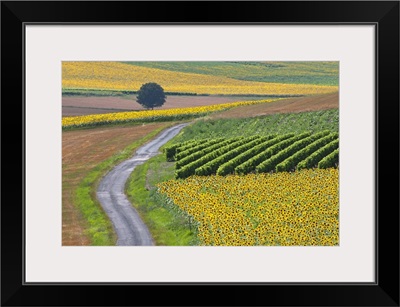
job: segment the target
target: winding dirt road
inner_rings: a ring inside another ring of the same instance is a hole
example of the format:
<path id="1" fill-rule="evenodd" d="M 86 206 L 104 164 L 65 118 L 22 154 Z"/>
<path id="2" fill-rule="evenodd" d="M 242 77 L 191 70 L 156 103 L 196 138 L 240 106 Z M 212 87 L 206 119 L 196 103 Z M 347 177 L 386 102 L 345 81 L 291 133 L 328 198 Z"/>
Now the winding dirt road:
<path id="1" fill-rule="evenodd" d="M 165 130 L 154 139 L 141 147 L 136 151 L 135 155 L 116 166 L 108 173 L 103 178 L 100 183 L 97 190 L 97 197 L 104 210 L 111 220 L 118 237 L 117 241 L 117 245 L 122 246 L 150 246 L 155 244 L 147 227 L 141 219 L 138 213 L 128 200 L 124 192 L 125 184 L 130 174 L 136 166 L 144 163 L 145 161 L 159 153 L 159 148 L 179 133 L 181 129 L 188 124 L 180 124 Z"/>

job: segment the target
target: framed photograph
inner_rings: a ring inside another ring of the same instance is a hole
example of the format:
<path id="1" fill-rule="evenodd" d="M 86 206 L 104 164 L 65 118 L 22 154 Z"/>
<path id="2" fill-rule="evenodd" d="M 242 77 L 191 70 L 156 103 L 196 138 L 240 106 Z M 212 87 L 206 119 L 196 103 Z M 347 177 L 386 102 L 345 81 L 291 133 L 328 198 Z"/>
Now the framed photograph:
<path id="1" fill-rule="evenodd" d="M 1 305 L 6 306 L 201 306 L 399 306 L 399 1 L 266 1 L 248 2 L 90 1 L 86 2 L 38 1 L 2 1 L 1 6 L 2 187 L 1 220 Z"/>

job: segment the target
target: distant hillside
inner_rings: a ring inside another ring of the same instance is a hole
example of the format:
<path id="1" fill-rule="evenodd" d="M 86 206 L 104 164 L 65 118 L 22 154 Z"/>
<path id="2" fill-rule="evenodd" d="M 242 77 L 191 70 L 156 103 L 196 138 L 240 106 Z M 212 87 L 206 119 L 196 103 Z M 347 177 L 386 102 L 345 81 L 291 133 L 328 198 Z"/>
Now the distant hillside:
<path id="1" fill-rule="evenodd" d="M 283 83 L 290 84 L 306 84 L 323 85 L 338 86 L 339 82 L 339 62 L 273 62 L 208 62 L 196 61 L 188 62 L 184 61 L 178 62 L 123 62 L 125 63 L 140 66 L 167 70 L 181 72 L 211 75 L 218 76 L 223 76 L 239 80 Z"/>
<path id="2" fill-rule="evenodd" d="M 63 91 L 72 89 L 124 91 L 137 91 L 144 82 L 155 82 L 161 85 L 166 92 L 189 93 L 219 95 L 258 95 L 281 96 L 292 96 L 311 95 L 336 92 L 338 90 L 337 86 L 318 85 L 313 83 L 308 84 L 290 83 L 287 76 L 286 83 L 239 80 L 237 76 L 241 70 L 241 77 L 253 78 L 258 75 L 260 77 L 263 71 L 267 72 L 270 64 L 260 63 L 256 65 L 239 63 L 236 70 L 229 71 L 227 67 L 235 67 L 235 63 L 231 64 L 219 62 L 206 63 L 202 66 L 198 63 L 190 63 L 186 62 L 188 66 L 192 66 L 203 70 L 210 69 L 209 74 L 177 71 L 177 67 L 184 62 L 171 63 L 162 69 L 145 66 L 144 62 L 139 65 L 128 64 L 120 62 L 99 62 L 95 61 L 79 62 L 67 62 L 62 62 L 62 83 Z M 285 68 L 287 74 L 294 77 L 301 74 L 301 65 L 297 64 L 298 69 L 289 74 L 289 69 Z M 317 66 L 313 66 L 314 71 L 308 72 L 313 74 L 314 79 L 317 74 Z M 151 65 L 163 65 L 163 63 L 154 63 Z M 274 72 L 270 72 L 271 77 Z M 218 76 L 217 71 L 221 72 Z"/>

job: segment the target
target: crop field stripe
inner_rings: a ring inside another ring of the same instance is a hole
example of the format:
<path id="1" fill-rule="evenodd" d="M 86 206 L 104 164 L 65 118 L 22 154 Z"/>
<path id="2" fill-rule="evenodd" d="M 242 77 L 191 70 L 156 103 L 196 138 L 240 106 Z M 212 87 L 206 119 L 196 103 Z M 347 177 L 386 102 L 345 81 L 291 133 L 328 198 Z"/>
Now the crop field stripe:
<path id="1" fill-rule="evenodd" d="M 338 133 L 332 133 L 317 140 L 298 151 L 283 161 L 276 165 L 276 172 L 285 171 L 290 171 L 294 170 L 297 164 L 322 147 L 334 140 L 338 139 Z"/>
<path id="2" fill-rule="evenodd" d="M 182 143 L 178 143 L 171 146 L 175 146 L 176 144 L 176 148 L 181 148 L 181 147 L 190 145 L 190 146 L 194 143 L 202 141 L 207 141 L 207 139 L 203 140 L 189 140 Z"/>
<path id="3" fill-rule="evenodd" d="M 281 141 L 294 136 L 291 132 L 290 134 L 286 134 L 281 136 L 274 137 L 271 139 L 261 143 L 252 148 L 245 151 L 240 154 L 227 162 L 219 166 L 216 173 L 219 175 L 223 176 L 234 172 L 235 168 L 246 161 L 270 147 Z"/>
<path id="4" fill-rule="evenodd" d="M 297 171 L 305 168 L 310 168 L 314 167 L 318 165 L 319 161 L 331 153 L 339 147 L 339 139 L 337 139 L 327 144 L 312 154 L 302 161 L 298 163 L 297 167 Z"/>
<path id="5" fill-rule="evenodd" d="M 190 73 L 228 77 L 232 79 L 265 82 L 275 82 L 278 80 L 283 83 L 334 85 L 338 85 L 338 62 L 266 62 L 262 63 L 258 62 L 123 62 L 131 65 L 148 67 L 163 70 Z"/>
<path id="6" fill-rule="evenodd" d="M 338 165 L 339 159 L 339 149 L 336 149 L 325 157 L 319 161 L 318 166 L 319 169 L 323 169 L 327 168 L 334 167 L 337 165 Z"/>
<path id="7" fill-rule="evenodd" d="M 263 162 L 256 167 L 256 172 L 267 172 L 275 170 L 275 166 L 298 151 L 302 149 L 316 140 L 320 139 L 320 138 L 329 134 L 329 131 L 324 131 L 312 135 L 308 137 L 295 142 L 295 143 L 280 151 Z"/>
<path id="8" fill-rule="evenodd" d="M 255 170 L 257 166 L 265 160 L 269 158 L 277 153 L 283 149 L 291 145 L 295 142 L 310 136 L 311 134 L 310 132 L 306 132 L 301 134 L 294 136 L 288 139 L 285 139 L 272 146 L 245 162 L 241 164 L 235 168 L 235 172 L 239 174 L 246 174 L 251 172 Z"/>
<path id="9" fill-rule="evenodd" d="M 186 165 L 175 172 L 176 178 L 185 178 L 191 175 L 193 175 L 196 169 L 197 168 L 203 165 L 221 155 L 235 148 L 252 140 L 258 139 L 261 137 L 257 136 L 252 136 L 239 141 L 232 144 L 227 145 L 219 149 L 207 154 L 201 158 Z"/>
<path id="10" fill-rule="evenodd" d="M 138 91 L 143 83 L 149 82 L 149 77 L 154 83 L 162 84 L 163 88 L 166 92 L 181 93 L 214 94 L 243 95 L 251 94 L 270 95 L 303 95 L 334 92 L 338 90 L 338 86 L 305 84 L 306 80 L 298 84 L 286 83 L 280 83 L 279 80 L 269 79 L 268 82 L 262 82 L 250 80 L 239 80 L 224 76 L 209 75 L 174 71 L 138 66 L 115 62 L 99 62 L 95 61 L 85 62 L 77 62 L 67 61 L 62 63 L 62 87 L 64 90 L 69 89 L 88 89 L 122 91 Z M 266 71 L 271 71 L 267 67 Z M 337 73 L 334 73 L 337 79 Z"/>
<path id="11" fill-rule="evenodd" d="M 205 176 L 215 174 L 218 168 L 223 164 L 245 151 L 261 143 L 275 137 L 271 135 L 271 136 L 264 137 L 245 143 L 238 147 L 226 152 L 205 164 L 195 170 L 195 175 Z"/>
<path id="12" fill-rule="evenodd" d="M 215 144 L 217 144 L 222 142 L 226 139 L 222 138 L 216 138 L 218 139 L 213 139 L 209 140 L 206 142 L 193 147 L 191 147 L 187 149 L 176 154 L 175 159 L 177 161 L 181 160 L 189 156 L 194 153 L 204 149 Z"/>
<path id="13" fill-rule="evenodd" d="M 128 123 L 147 123 L 169 121 L 175 121 L 191 119 L 207 115 L 215 111 L 210 111 L 186 113 L 168 114 L 156 114 L 152 116 L 146 115 L 140 116 L 137 114 L 144 114 L 151 111 L 143 111 L 137 112 L 133 111 L 112 113 L 94 114 L 79 116 L 62 117 L 62 128 L 67 129 L 87 127 L 96 127 L 104 125 L 112 125 Z M 169 109 L 165 110 L 152 110 L 160 113 L 163 111 L 170 111 L 173 109 Z M 221 107 L 221 110 L 226 108 Z"/>
<path id="14" fill-rule="evenodd" d="M 174 161 L 174 157 L 178 148 L 181 147 L 188 145 L 192 146 L 192 145 L 197 142 L 194 140 L 190 140 L 182 143 L 179 143 L 171 145 L 165 148 L 164 149 L 165 154 L 166 156 L 166 160 L 170 162 L 173 161 Z"/>
<path id="15" fill-rule="evenodd" d="M 197 168 L 216 158 L 218 156 L 235 148 L 252 140 L 259 139 L 261 138 L 258 136 L 251 136 L 253 137 L 248 137 L 241 140 L 232 144 L 227 145 L 219 149 L 207 154 L 201 158 L 186 165 L 180 169 L 176 171 L 176 177 L 179 178 L 185 178 L 189 176 L 194 174 L 196 169 Z"/>
<path id="16" fill-rule="evenodd" d="M 209 139 L 204 139 L 202 140 L 197 140 L 192 143 L 186 144 L 181 145 L 183 146 L 178 146 L 176 149 L 176 154 L 178 154 L 194 147 L 194 146 L 198 146 L 202 144 L 206 143 L 210 141 Z"/>
<path id="17" fill-rule="evenodd" d="M 195 146 L 198 146 L 202 144 L 206 143 L 210 141 L 209 139 L 203 139 L 201 140 L 194 140 L 191 142 L 187 144 L 184 143 L 176 144 L 177 145 L 176 150 L 176 154 L 178 154 L 187 150 Z"/>
<path id="18" fill-rule="evenodd" d="M 203 157 L 204 155 L 209 153 L 222 147 L 241 140 L 242 138 L 231 138 L 213 145 L 197 151 L 187 156 L 182 159 L 175 159 L 178 160 L 175 164 L 175 169 L 179 169 L 184 166 Z"/>

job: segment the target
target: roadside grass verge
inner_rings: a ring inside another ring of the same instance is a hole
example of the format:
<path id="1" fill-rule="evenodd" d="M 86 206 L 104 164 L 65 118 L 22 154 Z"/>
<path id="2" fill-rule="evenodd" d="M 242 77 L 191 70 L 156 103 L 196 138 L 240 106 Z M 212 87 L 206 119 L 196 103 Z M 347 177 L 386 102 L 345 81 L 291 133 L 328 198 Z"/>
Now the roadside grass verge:
<path id="1" fill-rule="evenodd" d="M 153 138 L 164 129 L 176 123 L 171 123 L 171 124 L 157 129 L 151 132 L 144 137 L 134 142 L 121 151 L 94 167 L 85 177 L 80 183 L 75 193 L 75 203 L 77 207 L 82 214 L 88 225 L 86 232 L 91 241 L 91 245 L 98 246 L 108 246 L 116 244 L 116 235 L 111 222 L 102 208 L 96 197 L 96 193 L 97 187 L 102 177 L 118 163 L 130 157 L 137 148 Z"/>
<path id="2" fill-rule="evenodd" d="M 125 192 L 129 200 L 138 211 L 145 224 L 148 226 L 156 245 L 169 246 L 184 246 L 197 245 L 197 241 L 196 228 L 188 223 L 188 220 L 178 213 L 168 209 L 163 202 L 164 200 L 156 191 L 155 184 L 172 179 L 174 175 L 174 163 L 166 162 L 165 155 L 161 154 L 150 159 L 143 164 L 136 167 L 129 178 L 126 185 Z"/>

